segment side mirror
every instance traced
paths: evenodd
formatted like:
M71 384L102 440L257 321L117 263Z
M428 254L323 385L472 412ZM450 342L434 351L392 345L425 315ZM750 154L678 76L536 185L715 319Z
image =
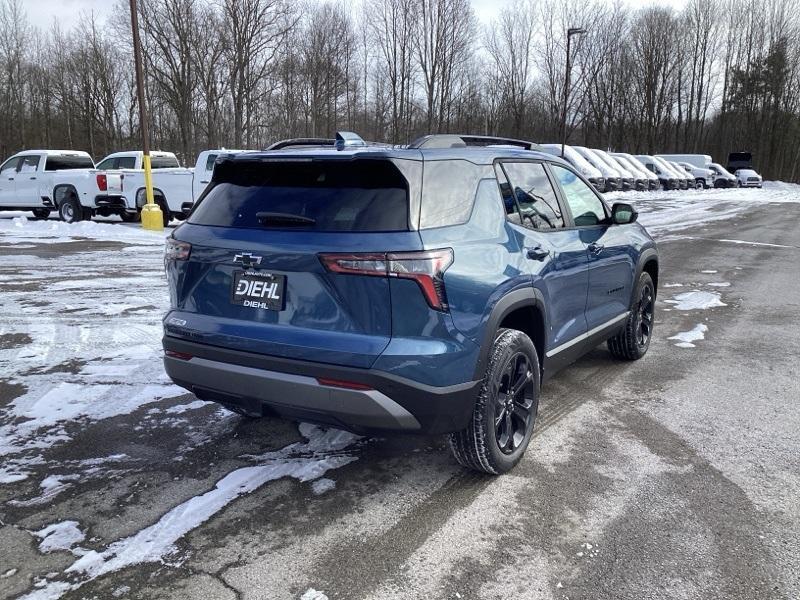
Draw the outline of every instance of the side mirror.
M611 219L612 223L618 225L634 223L638 218L638 213L632 205L625 203L615 203L612 207L612 214Z

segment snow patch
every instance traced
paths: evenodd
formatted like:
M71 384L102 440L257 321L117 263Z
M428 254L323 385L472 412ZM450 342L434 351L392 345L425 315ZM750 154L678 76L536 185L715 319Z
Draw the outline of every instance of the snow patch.
M334 489L336 485L335 481L329 478L322 478L315 480L312 484L312 490L315 495L320 495L325 493Z
M717 307L723 307L728 305L721 301L719 293L695 290L696 291L685 292L674 296L673 299L664 301L673 305L678 310L702 310Z
M329 600L327 595L322 591L315 590L314 588L310 588L301 596L300 600Z
M719 271L715 270L701 270L700 272L704 274L715 274Z
M361 438L348 432L301 423L299 429L306 441L293 443L279 450L248 457L256 461L256 465L236 469L218 481L212 490L194 497L170 510L154 524L129 537L114 542L103 551L88 551L63 572L77 580L72 584L56 581L46 582L44 590L53 590L48 600L58 598L69 590L75 589L100 576L137 564L163 561L177 550L175 544L182 537L208 520L237 498L253 492L268 482L289 476L303 482L320 478L329 470L338 468L357 460L357 456L346 450Z
M666 283L661 287L668 288L683 287L683 284L679 283Z
M80 530L78 521L65 521L58 523L54 523L32 534L42 540L39 545L39 550L44 553L48 553L57 550L69 550L75 545L81 542L85 539L85 534Z
M708 327L704 324L699 324L690 330L685 332L681 332L666 339L669 340L677 340L676 346L683 348L692 348L696 347L693 342L705 339L705 334L708 330Z
M728 282L711 282L707 284L708 286L717 287L730 287L732 283Z

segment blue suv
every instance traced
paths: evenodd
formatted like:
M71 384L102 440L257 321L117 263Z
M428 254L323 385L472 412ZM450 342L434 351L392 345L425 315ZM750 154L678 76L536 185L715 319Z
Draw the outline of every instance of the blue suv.
M432 135L405 147L369 145L353 134L337 134L336 141L295 140L277 144L276 149L219 157L211 183L186 220L167 240L166 265L172 308L164 319L165 369L173 381L203 399L214 401L248 416L271 415L332 425L357 432L396 431L448 434L455 457L464 466L494 474L506 472L522 458L534 428L541 382L606 339L614 357L631 360L643 357L651 341L658 274L657 248L631 205L618 203L609 208L601 195L564 160L538 151L530 142L475 136Z

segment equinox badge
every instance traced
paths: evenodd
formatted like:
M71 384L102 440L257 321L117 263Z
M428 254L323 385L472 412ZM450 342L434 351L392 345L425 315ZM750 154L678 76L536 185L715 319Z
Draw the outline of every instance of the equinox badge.
M233 262L240 264L245 267L250 267L254 265L259 265L262 260L262 256L255 256L250 253L241 253L234 256Z

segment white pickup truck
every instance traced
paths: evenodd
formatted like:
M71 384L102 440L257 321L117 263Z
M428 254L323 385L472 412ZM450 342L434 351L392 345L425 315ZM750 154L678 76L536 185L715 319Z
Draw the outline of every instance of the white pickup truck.
M72 185L79 188L97 186L93 160L87 152L64 150L29 150L15 154L0 165L0 210L18 210L33 211L36 218L47 218L53 208L53 190L55 181L70 181Z
M96 214L103 215L117 214L126 222L139 221L142 206L146 203L144 176L142 165L143 155L141 151L112 153L97 164L93 180L76 182L74 177L65 177L54 182L52 200L62 219L70 222L88 218ZM178 160L173 153L157 151L150 152L155 201L162 210L165 226L173 217L182 220L210 181L216 158L221 154L241 152L236 150L208 150L200 153L194 169L180 167Z

